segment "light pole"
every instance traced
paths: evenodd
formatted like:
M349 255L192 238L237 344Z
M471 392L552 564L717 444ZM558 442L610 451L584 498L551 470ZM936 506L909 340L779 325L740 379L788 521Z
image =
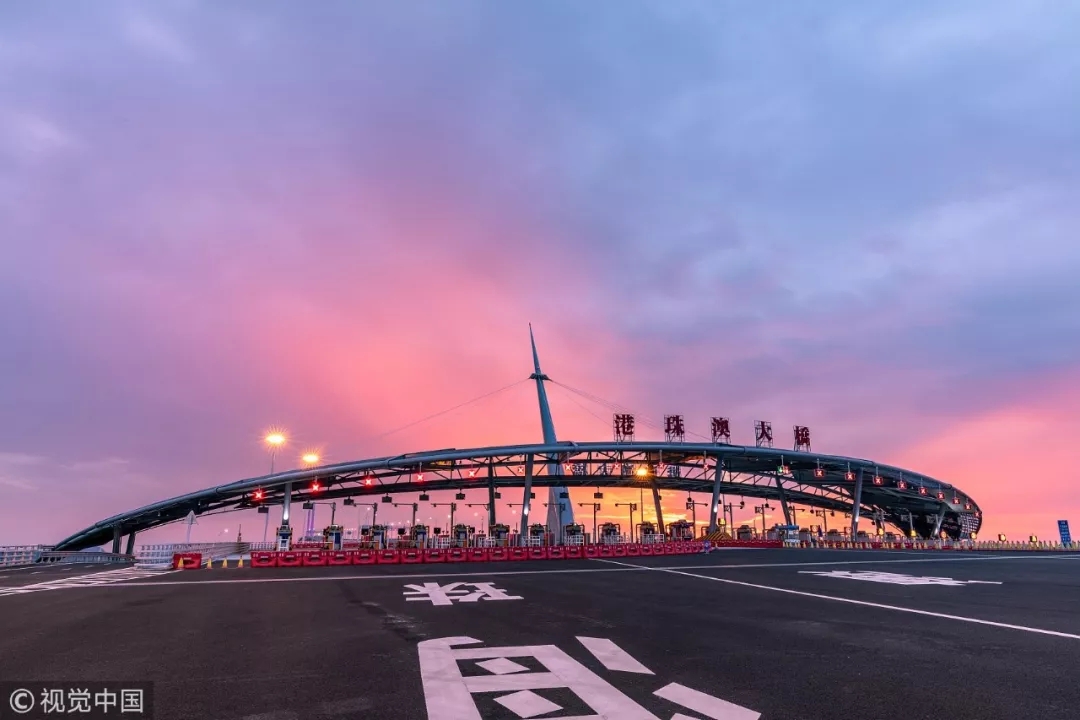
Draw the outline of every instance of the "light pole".
M555 530L555 537L557 538L557 542L562 542L563 532L564 528L558 526ZM559 509L558 517L562 518L562 512L566 506L566 501L559 501L555 504ZM545 507L549 507L553 503L543 503Z
M626 506L629 507L630 537L630 541L634 542L634 531L633 518L634 514L638 509L638 503L615 503L616 507Z
M491 506L487 503L466 503L466 507L483 507L487 512ZM487 531L486 536L490 531L490 526Z
M692 515L692 520L693 534L695 538L697 537L696 522L696 507L700 505L701 506L707 507L711 504L707 502L696 501L688 494L686 505L686 509L690 510Z
M276 453L285 444L287 439L283 431L271 430L264 436L264 442L267 448L270 452L271 459L270 466L270 475L274 475L274 468ZM268 511L264 520L264 525L263 542L267 541L269 517Z
M765 510L772 510L771 506L767 503L760 506L756 506L754 509L755 513L760 513L762 521L762 537L764 537L766 533L766 527Z
M457 502L441 503L432 502L430 503L433 507L448 506L450 509L449 529L452 534L454 524L454 514L457 508Z
M593 528L592 543L596 545L597 531L597 513L601 508L601 504L596 502L591 503L578 503L579 507L589 507L591 506L593 514Z
M270 430L263 439L271 455L270 472L271 476L274 472L274 464L277 451L286 444L287 438L284 432L279 430Z

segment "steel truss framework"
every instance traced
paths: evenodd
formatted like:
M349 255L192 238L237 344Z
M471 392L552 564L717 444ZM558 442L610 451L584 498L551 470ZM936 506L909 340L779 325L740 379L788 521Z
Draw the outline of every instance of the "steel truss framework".
M869 518L878 517L906 532L913 530L924 538L940 530L955 538L980 529L982 513L973 500L955 487L925 475L868 460L762 447L674 442L561 442L471 449L446 449L350 462L247 479L187 494L108 518L61 541L56 550L80 550L183 519L191 510L200 515L283 504L287 491L292 502L450 490L550 487L638 488L713 493L711 524L715 526L719 496L728 494L849 513ZM263 499L255 501L254 492L261 491Z

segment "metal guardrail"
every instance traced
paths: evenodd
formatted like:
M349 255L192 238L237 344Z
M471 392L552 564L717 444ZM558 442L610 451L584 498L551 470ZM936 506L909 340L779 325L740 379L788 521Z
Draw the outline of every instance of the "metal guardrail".
M244 555L251 551L251 543L225 542L227 543L177 543L146 545L140 546L135 558L137 564L143 566L166 566L171 564L174 553L200 553L204 559L218 560L234 555ZM270 542L264 544L273 546ZM264 549L273 549L271 546Z
M108 563L131 563L136 559L132 556L102 551L93 552L65 551L54 551L51 546L39 545L31 546L6 546L0 547L0 566L20 566L25 565L63 563L95 564Z

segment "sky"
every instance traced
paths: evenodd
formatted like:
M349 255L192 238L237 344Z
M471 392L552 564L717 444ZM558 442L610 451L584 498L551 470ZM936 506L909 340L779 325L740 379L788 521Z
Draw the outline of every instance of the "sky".
M466 409L396 433L392 430L528 376L528 322L535 328L545 371L554 379L653 417L681 412L691 431L707 434L710 415L731 417L735 442L751 443L753 420L770 419L785 444L792 424L811 426L814 450L895 463L955 484L982 505L987 534L1055 536L1057 519L1079 521L1080 274L1080 2L1021 0L906 3L842 0L828 3L600 0L581 2L158 2L15 0L0 11L0 544L51 543L102 518L170 496L267 472L266 427L289 430L276 468L292 466L307 447L335 462L423 449L537 441L541 436L534 392L526 382ZM556 386L551 399L560 439L609 439L610 413ZM221 539L246 521L245 537L261 539L258 517L235 515L201 520L192 540ZM144 535L146 541L183 539L184 528L174 525ZM682 497L670 499L673 518L684 513Z

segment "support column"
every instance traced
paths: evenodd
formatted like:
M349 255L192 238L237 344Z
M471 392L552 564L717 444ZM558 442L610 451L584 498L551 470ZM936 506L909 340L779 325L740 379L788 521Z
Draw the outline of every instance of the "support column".
M288 482L285 486L284 492L282 516L282 526L289 526L290 514L291 493L292 483Z
M857 537L858 529L858 524L860 516L862 488L863 489L864 469L860 468L856 474L855 487L853 500L851 530L851 537L853 541Z
M111 552L119 555L121 546L121 529L120 525L113 525L113 539Z
M717 521L717 516L721 499L720 493L723 476L723 458L718 457L716 463L714 470L714 479L710 509L710 516L708 530L709 533L715 532L718 528Z
M781 477L778 474L775 478L777 488L780 499L781 508L784 515L786 525L791 525L792 523L790 508L787 502L786 493L782 483Z
M136 533L132 532L128 535L126 544L125 555L134 555L134 550L135 534Z
M534 454L526 454L525 473L525 482L523 495L521 525L520 535L522 540L527 542L531 499L533 474L534 470Z
M654 502L654 506L657 520L657 529L660 534L664 535L665 531L661 505L661 499L659 490L655 476L652 480L652 493Z
M940 510L935 523L933 534L933 539L937 539L940 535L941 529L947 506L943 504Z
M490 533L490 528L496 524L495 489L495 469L493 460L489 460L488 467L488 530Z

